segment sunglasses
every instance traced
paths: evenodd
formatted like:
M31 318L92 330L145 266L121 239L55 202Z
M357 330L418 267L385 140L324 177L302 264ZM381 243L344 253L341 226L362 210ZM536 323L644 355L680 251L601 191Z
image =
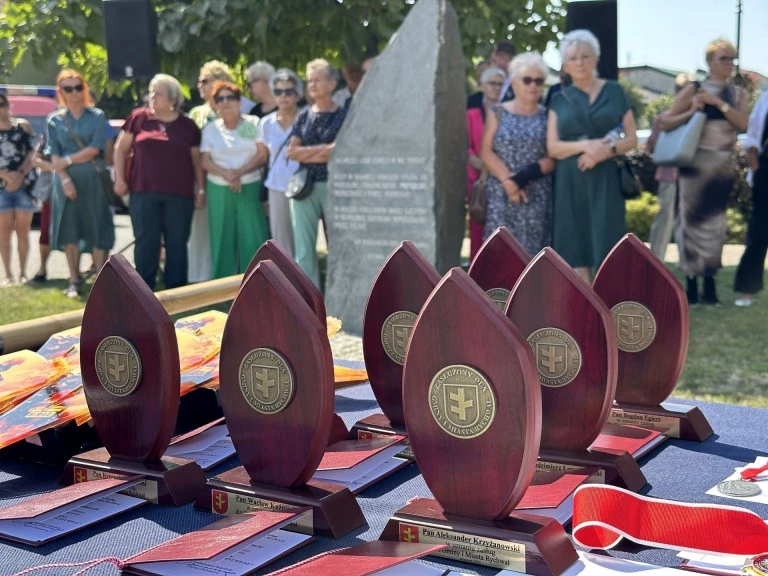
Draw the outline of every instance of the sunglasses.
M66 93L69 94L76 92L81 93L84 89L84 85L80 84L73 86L60 86L61 90Z
M292 88L283 89L275 88L273 92L275 96L283 96L281 95L289 96L293 96L297 95L297 90Z
M224 95L216 96L214 100L217 103L222 103L226 101L228 101L233 102L241 100L239 96L232 94L228 94L230 95Z
M8 102L6 101L0 100L0 108L3 108L8 107Z
M209 79L206 78L198 80L198 85L205 85L209 83Z
M521 78L522 83L527 86L534 84L538 87L542 87L544 83L544 78L538 77L534 78L525 76Z
M736 59L736 57L726 56L719 56L718 60L723 63L733 63Z

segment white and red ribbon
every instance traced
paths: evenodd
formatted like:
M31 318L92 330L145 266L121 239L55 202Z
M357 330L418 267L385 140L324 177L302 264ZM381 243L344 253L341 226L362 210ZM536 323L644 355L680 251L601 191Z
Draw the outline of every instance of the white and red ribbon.
M643 545L668 549L751 556L768 551L768 525L756 514L746 509L723 505L681 503L641 496L627 490L607 485L584 485L575 490L573 505L572 535L577 544L587 548L608 549L615 547L623 537Z

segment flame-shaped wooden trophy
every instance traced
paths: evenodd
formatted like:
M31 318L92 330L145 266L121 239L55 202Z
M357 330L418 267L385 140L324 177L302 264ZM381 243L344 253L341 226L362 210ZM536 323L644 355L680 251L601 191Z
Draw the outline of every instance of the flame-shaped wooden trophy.
M713 430L701 411L696 407L664 402L674 389L685 362L689 335L689 310L683 288L665 265L634 234L627 234L614 247L601 266L594 281L594 289L612 311L618 348L618 379L614 406L608 422L620 424L629 424L657 430L670 437L701 441L713 434Z
M504 310L511 291L520 276L530 261L531 257L507 228L503 226L493 231L483 244L476 255L469 269L469 275L486 293L497 305L500 309Z
M85 307L81 337L81 368L84 392L96 431L105 447L75 456L68 462L61 480L64 485L106 477L142 475L144 481L130 490L130 494L160 504L182 505L194 500L204 487L205 477L199 465L193 461L163 455L168 447L176 424L180 392L180 366L177 339L172 321L156 297L126 259L120 255L112 255L99 273Z
M532 352L522 335L489 298L463 271L454 268L443 278L424 305L414 327L407 354L403 380L403 395L406 425L414 455L425 480L435 499L416 499L396 512L387 524L379 539L425 544L448 544L448 548L435 554L455 560L538 575L559 575L577 560L577 554L561 525L553 519L513 512L533 478L541 431L541 393Z
M265 260L271 260L280 270L316 315L324 327L327 328L327 319L323 296L320 291L287 251L276 241L270 239L265 242L254 255L243 276L243 284L258 263ZM343 440L347 437L348 433L346 426L340 416L334 413L331 434L329 440L330 444Z
M404 241L391 253L376 276L366 304L363 326L363 351L370 384L382 412L368 417L355 424L352 429L353 436L360 439L395 434L406 435L402 395L402 375L406 349L415 320L429 295L440 280L440 275L432 265L410 241Z
M615 393L618 362L614 328L610 311L587 283L583 281L563 259L550 248L544 248L530 263L519 279L507 303L506 314L526 337L533 351L541 385L543 419L539 470L569 471L583 467L599 469L595 480L637 491L647 483L645 477L633 456L623 450L589 449L600 434L609 416Z
M311 479L323 456L331 433L335 389L331 352L325 327L273 261L262 261L253 270L241 288L232 306L223 335L220 368L220 390L222 406L233 442L243 466L224 473L210 480L196 503L196 508L227 515L258 509L282 509L298 506L312 506L314 513L313 532L337 538L367 523L357 502L348 488Z

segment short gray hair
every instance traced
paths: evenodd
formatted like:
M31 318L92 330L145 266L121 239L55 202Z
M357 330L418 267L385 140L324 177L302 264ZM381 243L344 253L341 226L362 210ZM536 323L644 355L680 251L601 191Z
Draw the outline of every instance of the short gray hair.
M560 44L560 54L563 61L567 60L567 54L573 49L580 46L587 46L590 50L596 59L600 59L600 45L598 40L593 33L585 29L577 29L566 34L563 38Z
M506 78L506 75L502 69L497 67L490 67L483 71L480 80L481 84L488 82L492 78L498 76L502 78Z
M537 51L528 51L515 56L509 65L509 76L511 80L517 78L526 68L535 68L541 73L543 78L546 79L549 73L549 68L544 62L541 54Z
M328 79L338 83L339 79L339 73L327 60L323 59L316 59L311 61L307 64L306 68L307 76L311 71L317 70L324 69Z
M259 79L264 79L269 83L275 73L275 68L267 62L263 61L257 61L250 66L246 71L246 80L250 83Z
M297 92L299 100L304 97L304 88L303 83L296 73L289 69L285 68L281 68L275 72L270 83L270 87L273 92L279 82L285 82L292 83Z
M177 111L181 110L185 101L181 85L175 77L165 74L157 74L150 80L149 89L151 91L156 87L161 87L165 89L168 99L173 105L173 109Z

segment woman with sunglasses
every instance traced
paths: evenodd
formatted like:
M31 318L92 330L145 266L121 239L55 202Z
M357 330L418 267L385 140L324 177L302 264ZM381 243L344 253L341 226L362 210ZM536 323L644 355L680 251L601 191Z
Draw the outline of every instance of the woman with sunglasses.
M15 283L11 268L11 233L16 232L20 269L19 281L23 283L27 281L26 267L29 249L29 239L32 217L36 207L29 192L32 182L29 177L33 167L34 150L33 145L34 134L27 120L10 117L9 101L6 94L0 92L0 252L6 275L2 285L9 285Z
M487 115L482 147L482 157L490 173L486 190L486 214L485 235L486 239L498 226L506 226L529 254L535 254L551 243L552 203L552 180L549 174L554 170L555 162L547 156L546 139L546 111L539 103L548 69L538 52L528 52L516 56L509 65L509 75L515 96L514 100L501 104L498 111Z
M675 237L680 255L680 264L687 277L686 293L689 305L705 304L718 305L714 276L721 266L721 257L727 229L726 208L735 182L731 158L738 132L746 130L748 119L748 98L742 89L732 84L736 49L729 41L720 39L708 44L705 54L710 75L702 82L693 82L679 92L673 104L660 123L661 130L669 130L685 123L697 111L702 110L706 116L703 134L691 165L679 170L679 212ZM703 276L703 293L699 295L698 276Z
M103 157L106 143L105 119L102 111L92 106L88 86L81 74L72 70L64 70L57 76L57 90L59 102L64 106L63 110L50 114L47 123L47 152L51 157L51 165L56 174L51 203L51 247L55 250L63 250L66 255L70 274L69 285L65 292L68 298L77 298L78 287L82 282L79 271L80 248L91 252L95 268L100 271L115 240L113 217L104 192L99 171L106 170Z
M128 153L133 149L133 161L129 178L131 195L130 212L136 242L134 252L136 269L150 288L154 291L159 265L161 238L165 248L164 287L171 288L187 285L188 275L188 252L187 247L194 211L203 207L205 202L205 191L199 148L202 134L194 122L182 114L184 99L181 86L175 77L159 73L149 83L149 107L132 110L123 127L115 151L115 193L122 196L129 192L129 184L126 180L125 166Z
M204 128L201 142L202 165L207 174L207 197L209 217L213 278L219 278L244 272L256 251L268 238L268 229L265 213L260 200L261 178L260 168L267 160L267 152L260 152L257 144L260 134L258 118L240 113L241 92L239 88L231 82L216 82L212 89L212 95L219 117Z
M554 183L553 247L584 280L590 283L592 275L615 244L625 234L625 203L621 189L620 174L614 158L632 150L637 144L635 120L626 95L618 83L601 79L596 75L601 46L593 33L586 30L575 30L566 34L560 46L563 67L571 81L552 97L548 114L547 143L548 153L557 160ZM607 138L621 126L625 137Z
M469 142L467 176L467 199L469 200L475 183L480 176L484 165L481 155L482 140L486 119L489 114L493 114L493 110L498 103L501 95L501 90L506 80L506 73L500 68L486 66L480 76L480 88L483 95L483 106L476 108L469 108L466 115ZM469 222L470 248L470 261L473 260L483 241L484 227L470 218Z
M286 69L280 69L272 76L271 89L277 104L277 109L260 120L261 135L257 144L261 154L269 156L268 166L269 170L264 185L268 188L269 222L271 237L283 247L289 254L294 255L294 245L289 200L285 197L288 181L298 168L298 163L287 158L287 146L298 111L298 102L303 96L303 83L293 71Z

